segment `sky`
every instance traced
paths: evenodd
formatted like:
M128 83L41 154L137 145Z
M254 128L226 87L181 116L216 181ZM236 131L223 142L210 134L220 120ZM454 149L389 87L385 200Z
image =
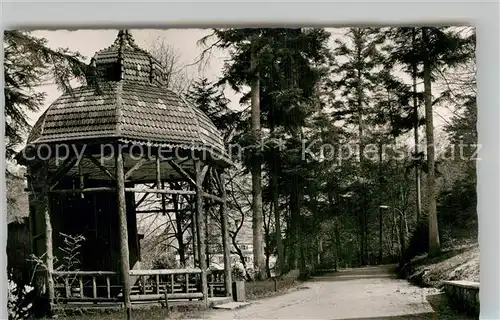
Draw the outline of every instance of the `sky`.
M154 41L163 41L177 50L180 62L185 67L188 74L195 79L202 76L215 81L220 75L225 61L228 57L227 53L219 50L213 50L209 61L201 71L198 66L192 65L199 57L205 47L197 45L197 41L210 33L210 29L166 29L162 30L148 29L132 29L131 32L137 45L145 49L149 49ZM64 30L48 31L44 30L34 31L33 35L47 39L49 47L56 48L61 47L80 52L88 62L96 52L111 45L116 38L118 30L113 29L105 30L78 30L72 31ZM30 124L34 124L39 117L48 107L51 103L59 97L61 93L54 84L47 83L36 90L46 92L46 98L44 106L38 113L29 113ZM241 96L228 88L225 93L230 102L229 107L233 109L242 109L238 102ZM437 130L445 123L445 119L449 118L451 114L445 110L437 110L434 119L435 126ZM327 29L332 35L331 45L333 45L333 39L341 35L341 29Z
M197 41L211 32L207 29L174 29L164 30L144 29L136 30L132 29L131 32L137 45L144 49L148 49L152 43L158 40L170 45L177 50L180 59L180 63L185 66L188 73L195 78L199 76L204 76L211 80L216 79L221 71L226 57L222 51L218 50L213 50L208 64L201 70L196 66L188 66L197 60L204 48L197 45ZM82 30L70 31L66 30L48 31L43 30L33 32L34 36L42 37L48 40L48 45L53 48L67 48L73 51L78 51L89 61L96 52L109 46L113 43L117 36L118 30L112 29L106 30ZM40 112L35 114L29 114L30 118L30 123L33 124L48 106L62 94L55 85L48 83L37 89L46 93L47 95L44 106ZM229 89L226 93L227 98L231 100L230 107L236 109L240 108L238 103L239 97L236 93Z

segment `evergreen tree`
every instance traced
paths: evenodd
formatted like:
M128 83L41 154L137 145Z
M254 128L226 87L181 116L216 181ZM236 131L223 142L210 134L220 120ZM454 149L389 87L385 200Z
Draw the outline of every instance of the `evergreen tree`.
M301 128L312 111L309 101L314 95L317 81L321 76L319 70L311 66L324 62L327 51L326 44L329 35L322 29L298 29L270 28L268 29L231 29L213 31L219 40L218 46L232 49L231 61L226 65L222 82L226 82L239 92L246 85L253 85L253 91L245 93L242 102L247 101L253 95L252 103L254 130L247 140L247 144L259 147L253 149L253 156L248 166L253 168L253 179L260 177L260 170L263 161L268 164L271 186L275 211L276 240L278 248L278 264L283 267L283 256L280 244L281 233L278 216L277 174L280 170L281 158L272 142L278 132L284 137L294 137L295 146L300 145ZM258 230L261 214L256 205L259 201L258 192L254 191L257 202L254 206L253 215L258 218L254 226L254 250L260 251L256 245L260 238ZM294 211L296 216L299 211L300 187L286 188L293 191ZM262 134L261 130L256 130L260 125L257 121L256 106L261 106L258 121L267 129L272 131L271 140ZM263 154L261 150L268 150L268 145L272 151ZM300 158L300 150L295 150L297 157ZM293 238L298 240L298 235L295 231ZM298 226L297 217L292 222ZM258 181L254 180L255 187L259 185ZM294 248L298 242L294 240ZM293 253L297 250L288 250Z
M336 120L343 120L345 124L357 126L357 135L356 139L358 143L359 173L358 179L361 188L365 177L365 164L364 149L369 137L368 127L373 126L378 110L374 110L373 96L379 85L384 58L380 50L380 46L384 41L378 36L379 30L372 28L349 28L345 34L346 41L337 40L334 52L337 64L332 73L341 79L332 79L333 91L337 93L333 103ZM359 220L360 252L362 264L366 263L368 252L368 210L363 199L360 199L360 206L358 214Z
M230 136L237 125L237 121L239 118L239 113L231 110L228 107L229 100L225 96L223 90L215 83L210 82L207 78L200 78L193 83L186 94L186 99L195 106L206 114L223 134L226 141L230 138Z
M46 81L54 81L60 90L65 91L71 90L70 81L75 78L82 82L92 83L95 78L91 67L83 62L83 58L78 52L72 52L67 49L52 49L48 47L46 39L34 37L27 32L13 30L4 32L4 76L5 82L4 86L5 106L6 127L5 131L6 153L7 158L11 158L16 153L16 149L21 145L30 129L27 112L38 112L44 101L45 94L36 92L35 88Z

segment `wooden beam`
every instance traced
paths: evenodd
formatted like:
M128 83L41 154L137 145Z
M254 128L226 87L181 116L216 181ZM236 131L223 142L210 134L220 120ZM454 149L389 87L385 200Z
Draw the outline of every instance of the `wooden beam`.
M196 187L196 183L188 172L185 171L185 170L172 160L167 160L167 161L173 169L185 179L193 186Z
M221 172L220 179L220 184L223 202L221 202L220 213L221 225L221 229L223 244L224 275L224 281L226 294L227 298L232 296L232 282L231 259L230 248L229 231L229 227L227 211L226 195L225 182L225 174Z
M97 167L110 178L114 181L115 179L116 181L116 177L104 166L95 158L91 155L87 155L86 157Z
M205 250L206 246L205 230L206 226L204 222L203 215L203 193L201 175L201 161L194 161L195 170L196 178L196 218L198 233L198 249L199 263L201 271L201 284L203 296L203 300L205 304L208 304L208 292L207 275L206 254Z
M192 195L196 194L196 191L184 190L180 190L160 189L151 189L129 188L125 188L126 193L127 192L143 193L160 194L177 194Z
M123 290L123 299L127 320L131 320L131 305L130 296L131 290L130 281L129 250L128 235L127 224L125 190L123 154L119 147L116 156L116 171L117 193L118 216L119 226L120 252L121 271Z
M167 269L145 270L130 270L129 274L132 276L141 276L162 275L175 275L196 274L201 274L202 270L198 268L185 268L183 269Z
M57 170L54 174L52 179L50 179L49 183L50 187L49 190L51 190L56 187L61 180L74 166L77 163L78 159L77 157L74 157L70 158L66 158L64 162L59 166Z
M110 187L92 187L94 188L74 189L58 189L47 191L50 193L57 194L78 193L83 193L104 192L113 192L117 190L116 188Z
M133 167L126 172L125 176L125 180L128 180L133 173L142 167L142 166L147 160L146 158L142 158L137 162L136 163Z
M55 271L52 273L56 276L99 276L112 275L116 275L116 272L110 271Z

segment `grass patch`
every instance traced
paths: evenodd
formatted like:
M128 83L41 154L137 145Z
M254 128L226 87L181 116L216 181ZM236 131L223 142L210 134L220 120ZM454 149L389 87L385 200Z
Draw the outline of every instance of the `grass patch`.
M250 281L245 283L245 294L247 299L252 300L265 297L273 296L287 291L293 288L300 283L299 279L300 275L299 270L293 270L288 273L274 279L269 279L257 281Z
M132 314L134 320L158 320L173 319L186 319L195 318L199 311L190 311L182 312L179 310L175 310L168 312L165 308L157 307L152 307L148 308L133 309ZM58 315L57 319L80 320L121 320L125 319L125 313L123 310L111 311L112 310L106 311L101 310L97 311L86 311L82 314L78 315ZM44 318L46 320L53 319L55 318Z

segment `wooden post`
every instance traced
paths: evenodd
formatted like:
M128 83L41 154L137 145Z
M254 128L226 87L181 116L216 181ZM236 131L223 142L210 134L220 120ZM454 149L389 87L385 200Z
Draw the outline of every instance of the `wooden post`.
M230 247L229 234L228 219L226 207L226 199L225 178L225 174L221 172L220 176L220 180L221 196L224 201L222 202L220 207L221 223L221 228L223 244L224 274L224 279L226 295L228 297L232 297L232 281L231 266Z
M209 213L210 207L209 207L205 205L204 213L205 217L204 223L205 225L205 232L206 246L205 250L206 258L205 257L206 261L207 268L210 268L210 246L209 227Z
M97 297L97 288L96 277L94 276L92 276L92 282L93 298L96 299Z
M167 212L166 207L166 194L161 194L161 200L162 212L162 216L165 216ZM165 185L163 180L161 183L161 188L164 189L165 189ZM177 195L173 195L174 198Z
M196 208L192 213L192 219L191 224L192 230L193 260L193 267L199 266L198 247L198 225L196 215Z
M111 287L110 278L108 275L106 278L107 295L108 300L110 297L111 299Z
M84 293L83 278L82 276L79 276L79 284L80 298L84 299Z
M43 163L35 168L35 181L33 181L35 188L40 187L41 191L37 193L36 202L36 214L43 214L45 225L45 259L47 275L47 287L49 303L49 314L52 312L55 298L54 282L53 277L54 266L53 249L52 224L51 221L49 204L48 193L49 188L48 181L48 163Z
M164 292L165 305L166 311L166 318L168 319L170 314L170 310L168 300L168 294L166 289Z
M194 161L196 176L196 221L198 232L198 252L199 264L201 271L201 284L203 296L203 300L206 305L208 302L208 294L207 275L206 254L205 250L206 246L205 229L206 227L204 222L203 213L203 195L201 171L201 165L200 161Z
M156 183L157 189L163 189L163 185L161 183L161 166L160 157L160 153L159 150L156 159ZM163 200L164 196L162 197L162 195L158 193L157 196L157 198L163 197L162 198Z
M131 320L130 283L129 270L130 272L129 259L128 234L127 223L125 193L124 170L123 155L121 150L118 145L116 152L116 164L117 198L119 224L120 246L120 253L121 267L123 291L124 306L126 311L126 316L128 320Z

